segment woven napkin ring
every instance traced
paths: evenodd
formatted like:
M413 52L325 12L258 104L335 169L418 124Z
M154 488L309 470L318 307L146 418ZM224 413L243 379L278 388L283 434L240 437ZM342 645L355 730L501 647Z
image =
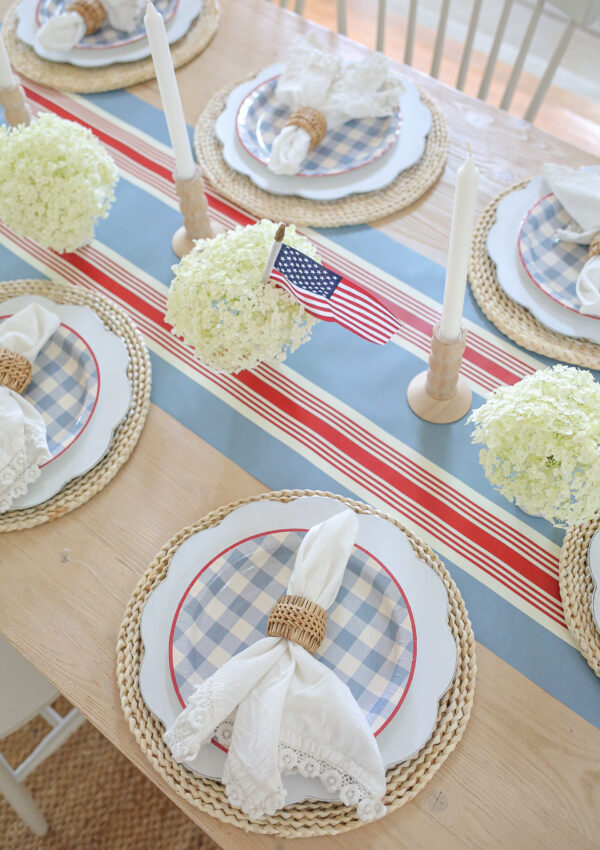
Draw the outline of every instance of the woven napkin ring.
M293 125L302 128L310 135L311 140L310 151L319 145L325 136L327 131L327 122L325 117L320 111L313 107L303 107L291 114L287 121L285 126Z
M300 645L312 654L317 650L324 638L327 624L327 613L322 607L305 597L298 595L283 595L275 604L269 613L266 632L267 636L283 637Z
M590 257L597 255L600 255L600 231L595 234L593 238L589 247L589 253Z
M86 27L86 35L90 35L100 29L106 17L106 11L103 5L97 0L75 0L67 6L65 11L78 13L84 20Z
M24 392L30 382L32 374L32 366L28 359L22 355L0 346L0 385L5 386L20 394Z

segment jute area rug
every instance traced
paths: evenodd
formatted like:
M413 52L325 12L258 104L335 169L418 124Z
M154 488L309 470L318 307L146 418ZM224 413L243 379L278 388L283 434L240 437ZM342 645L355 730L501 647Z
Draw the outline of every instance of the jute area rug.
M217 845L200 830L93 727L85 722L62 747L35 770L25 783L50 825L48 833L42 838L33 835L0 795L0 847L4 850L218 850ZM0 751L13 767L23 760L49 730L44 720L39 716L12 735L0 741ZM69 705L61 699L55 707L63 715Z

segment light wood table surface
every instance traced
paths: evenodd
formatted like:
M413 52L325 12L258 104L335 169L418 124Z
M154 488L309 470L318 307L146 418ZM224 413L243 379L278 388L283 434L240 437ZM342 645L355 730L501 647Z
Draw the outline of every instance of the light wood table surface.
M115 647L122 616L135 584L163 543L182 527L222 504L266 490L263 485L154 405L135 454L110 485L87 504L59 520L28 531L0 535L0 633L22 652L85 716L223 848L246 850L292 847L292 841L242 832L194 809L177 795L156 775L127 728L121 710L115 676ZM434 848L598 848L600 840L600 732L481 645L477 646L478 673L474 711L461 744L416 799L378 822L338 836L297 840L296 846L378 850ZM481 171L479 210L506 184L536 174L545 161L588 164L592 157L496 109L465 96L411 69L401 69L438 100L448 118L451 134L449 161L442 179L426 198L404 213L377 223L380 229L441 264L445 261L455 174L469 140ZM192 124L216 88L284 57L289 43L310 25L264 0L224 1L220 29L210 49L178 72L187 120ZM338 36L324 35L330 46L349 56L362 56L364 49ZM160 104L155 82L133 88L131 92L155 105ZM0 15L8 8L8 0L0 0Z

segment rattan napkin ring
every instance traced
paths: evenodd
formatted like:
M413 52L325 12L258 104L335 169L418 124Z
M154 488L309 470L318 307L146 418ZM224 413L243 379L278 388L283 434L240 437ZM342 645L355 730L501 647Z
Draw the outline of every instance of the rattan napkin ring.
M320 606L308 598L298 595L283 595L275 604L269 613L266 632L267 636L282 637L297 643L313 655L324 639L327 625L327 612Z
M86 27L86 35L90 35L100 29L106 17L106 11L103 5L97 0L75 0L66 7L66 12L74 12L80 15L84 20Z
M590 244L589 249L589 256L592 257L600 254L600 231L595 234Z
M306 106L292 113L286 122L285 126L297 126L306 131L309 135L311 139L310 151L318 146L326 135L327 129L327 122L325 117L317 108Z
M2 346L0 346L0 385L5 386L21 395L30 383L32 375L32 366L28 359L24 356Z

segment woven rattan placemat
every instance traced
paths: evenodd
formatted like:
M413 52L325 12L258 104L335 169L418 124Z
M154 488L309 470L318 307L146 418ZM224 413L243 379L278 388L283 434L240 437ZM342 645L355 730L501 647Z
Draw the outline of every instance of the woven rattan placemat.
M495 265L488 255L487 246L487 236L496 219L497 207L504 196L527 186L527 181L512 186L501 193L485 208L474 229L468 277L474 297L484 314L503 333L512 340L527 349L552 358L591 369L600 369L600 346L587 340L565 336L549 329L539 322L528 310L509 298L499 285Z
M3 38L12 66L23 75L36 82L59 90L83 93L101 92L128 87L154 78L155 74L151 57L129 63L117 63L107 66L92 68L79 67L71 64L48 61L37 55L33 48L21 41L17 35L18 18L17 9L19 2L14 2L7 12L2 29ZM170 47L175 69L182 66L203 51L211 41L217 31L219 19L219 0L203 0L201 12L185 35Z
M9 511L0 515L0 532L29 528L57 518L73 510L86 502L108 484L131 455L143 428L150 404L151 368L149 356L141 335L124 311L108 299L73 285L42 280L19 280L0 283L0 301L18 296L33 294L46 297L56 302L82 305L91 308L111 331L123 339L129 354L128 376L132 389L131 405L122 423L115 429L110 447L100 462L85 474L72 480L56 495L42 504L26 509Z
M331 494L311 491L279 491L236 502L212 512L189 527L183 529L164 546L140 580L132 595L121 626L117 648L117 676L123 710L130 728L148 759L168 784L198 809L245 830L284 837L296 837L332 834L356 828L363 823L357 819L355 809L332 802L307 801L288 806L273 816L250 822L243 813L230 805L221 783L197 776L173 760L163 738L164 728L145 705L139 687L139 670L143 652L140 630L141 615L150 593L165 577L172 557L182 543L198 531L217 525L232 511L244 504L265 499L287 502L306 495L319 495L334 498L359 513L377 515L393 523L407 535L418 557L442 578L449 597L449 623L457 645L457 667L451 685L441 701L435 727L426 745L411 759L387 770L387 792L384 802L390 811L398 808L416 795L438 769L460 740L470 716L474 692L476 667L474 638L464 603L447 570L434 552L392 518L362 503Z
M567 532L564 540L559 563L559 586L567 625L577 644L580 651L596 675L600 677L600 633L593 619L592 606L592 597L594 585L588 566L588 548L593 535L600 527L600 511L593 518L583 525L571 527Z
M421 90L421 100L432 114L432 125L422 157L415 165L404 171L389 185L371 193L356 194L334 201L316 201L294 196L274 195L257 187L247 176L238 173L228 166L223 157L222 148L214 130L215 122L225 107L227 99L232 90L246 80L242 80L218 90L210 100L198 120L195 133L195 151L204 172L219 192L260 218L318 227L334 227L364 223L398 212L420 199L438 180L444 168L448 150L448 127L444 116L437 103Z

